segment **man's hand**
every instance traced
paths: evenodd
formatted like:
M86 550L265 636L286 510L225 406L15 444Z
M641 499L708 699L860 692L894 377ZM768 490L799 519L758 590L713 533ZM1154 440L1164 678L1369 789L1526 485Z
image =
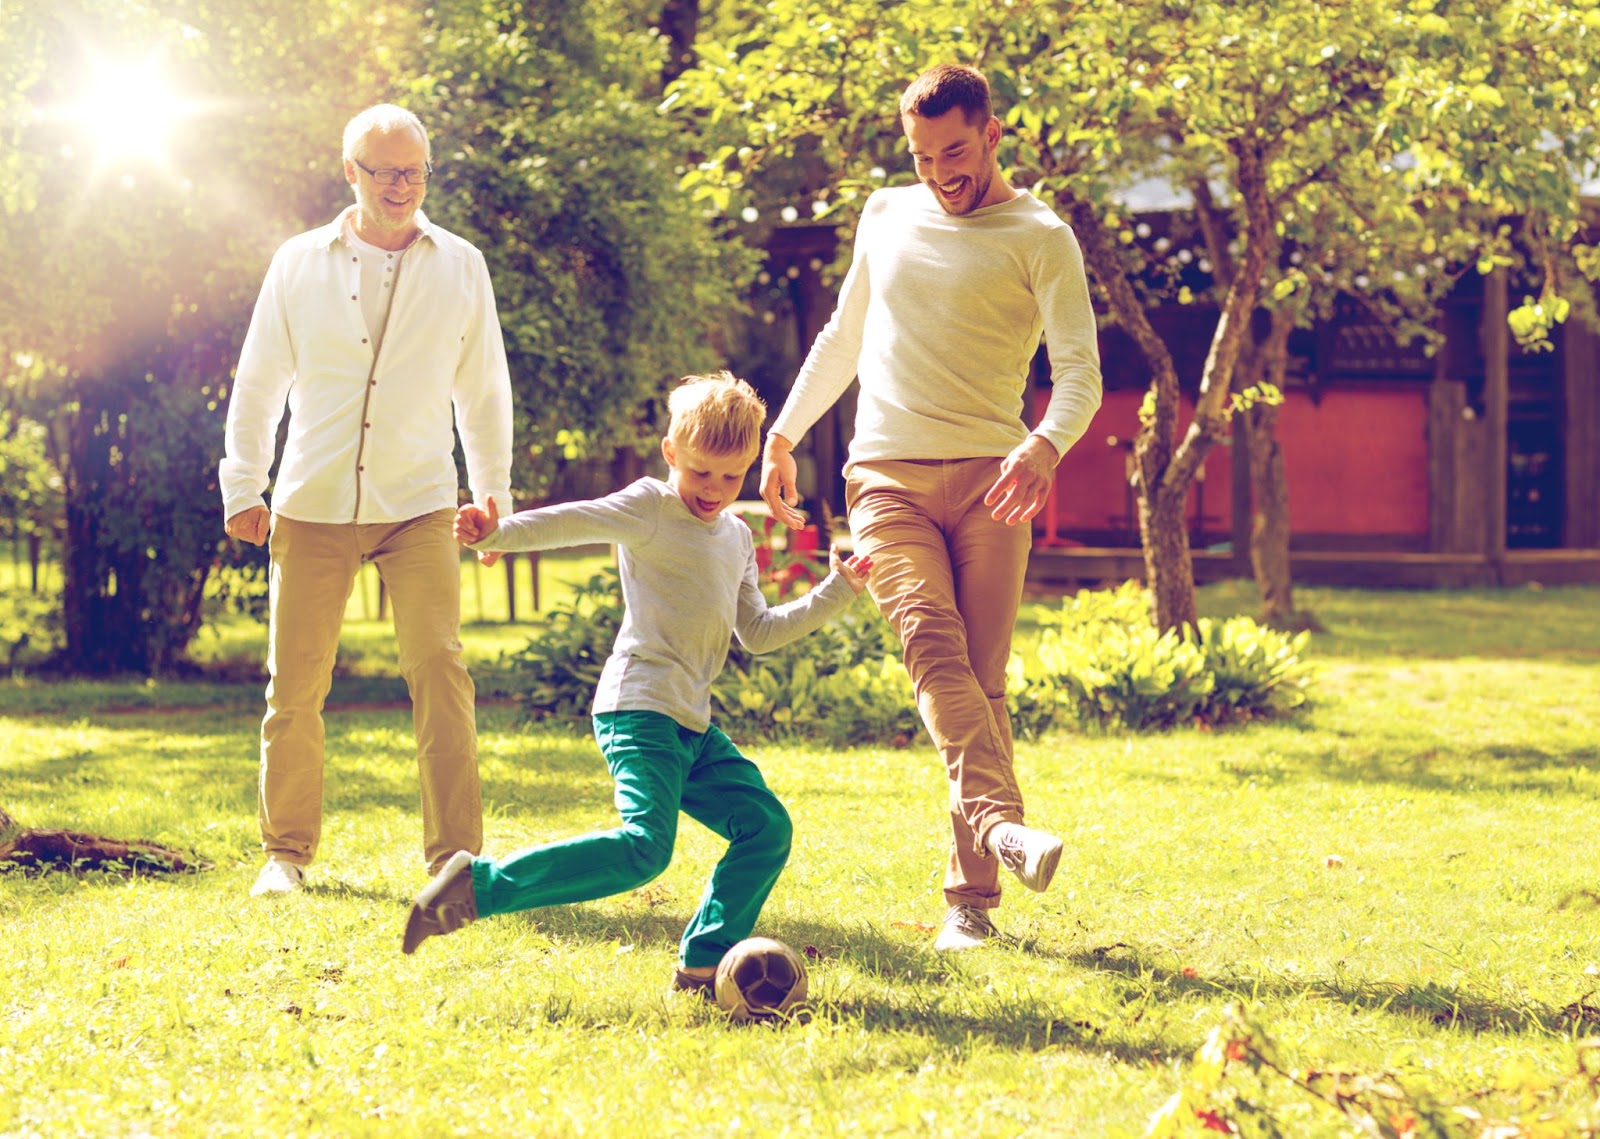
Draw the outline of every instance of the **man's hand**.
M847 559L843 559L837 547L831 547L829 553L829 567L832 572L839 573L847 582L858 596L864 589L872 567L871 557L867 554L856 554Z
M453 534L461 545L468 546L486 539L497 531L499 516L494 499L491 495L486 497L485 506L481 507L470 503L459 507L453 523ZM475 551L478 560L485 566L492 566L501 558L501 551Z
M1051 486L1059 456L1052 445L1040 435L1030 435L1003 460L1000 476L985 496L984 505L993 507L992 517L1010 526L1030 520L1042 509Z
M270 528L270 514L266 506L258 505L239 512L225 521L225 532L230 537L256 545L262 545L267 539Z
M797 488L797 465L792 455L793 444L781 435L769 434L763 454L760 482L761 495L775 517L791 529L797 529L805 525L805 516L796 509L799 499Z

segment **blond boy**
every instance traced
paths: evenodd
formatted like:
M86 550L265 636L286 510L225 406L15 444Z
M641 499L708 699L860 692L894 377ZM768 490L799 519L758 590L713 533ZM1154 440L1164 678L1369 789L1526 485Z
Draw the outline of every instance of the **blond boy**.
M625 615L596 691L592 709L597 739L615 781L620 827L520 850L500 861L458 852L416 898L402 940L404 952L479 917L599 898L639 887L662 873L671 859L680 810L730 842L682 938L673 987L705 992L722 954L749 934L790 853L790 817L752 764L710 720L710 686L724 664L732 634L751 652L771 651L815 629L845 609L864 588L871 559L830 554L830 573L815 589L795 601L769 608L759 588L753 536L741 519L727 512L758 453L765 406L749 385L726 373L689 377L669 395L670 426L661 448L670 472L667 481L646 477L604 498L550 506L498 519L493 502L457 511L456 539L477 551L543 550L589 543L616 544Z

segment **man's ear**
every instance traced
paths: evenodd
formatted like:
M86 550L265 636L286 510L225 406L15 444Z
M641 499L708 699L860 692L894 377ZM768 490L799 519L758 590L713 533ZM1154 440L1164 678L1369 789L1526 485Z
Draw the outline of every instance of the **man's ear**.
M670 437L663 437L661 444L661 453L669 468L677 469L676 454L674 445Z
M998 117L991 115L985 125L985 137L991 149L997 146L1003 134L1003 127Z

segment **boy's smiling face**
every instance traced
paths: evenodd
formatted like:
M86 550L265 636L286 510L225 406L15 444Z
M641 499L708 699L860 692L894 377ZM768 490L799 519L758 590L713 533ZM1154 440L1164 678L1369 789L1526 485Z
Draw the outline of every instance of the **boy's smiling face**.
M670 469L668 481L694 516L703 521L711 521L738 497L746 476L756 458L756 454L710 454L688 445L677 444L669 437L662 441L662 453Z

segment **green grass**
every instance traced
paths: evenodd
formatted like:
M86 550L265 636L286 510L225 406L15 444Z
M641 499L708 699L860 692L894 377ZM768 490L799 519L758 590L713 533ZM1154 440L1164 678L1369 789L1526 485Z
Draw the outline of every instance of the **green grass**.
M665 990L677 941L720 844L686 821L674 866L651 886L610 900L485 920L406 959L397 950L407 900L424 882L408 713L358 708L329 716L327 827L306 894L265 903L244 896L257 866L254 790L258 698L199 711L101 711L124 698L78 688L32 715L0 715L0 800L26 823L151 838L198 851L215 869L171 880L57 875L0 878L0 1135L1132 1135L1199 1071L1194 1054L1234 1001L1250 1006L1287 1067L1397 1077L1438 1101L1463 1136L1482 1130L1454 1107L1571 1134L1595 1119L1593 1087L1574 1079L1578 1039L1600 1033L1600 888L1592 855L1600 795L1600 589L1391 594L1302 589L1297 598L1329 627L1311 646L1322 673L1314 709L1298 723L1132 737L1053 736L1017 749L1031 816L1064 836L1069 851L1050 893L1009 890L997 921L1016 941L951 959L929 951L944 855L943 777L929 749L748 747L797 820L796 849L759 929L812 952L810 1023L746 1029ZM513 709L490 704L480 714L489 853L610 824L611 786L592 741L518 727ZM1350 1124L1277 1076L1259 1080L1233 1065L1222 1083L1268 1112L1287 1136L1349 1135ZM1254 609L1245 585L1206 589L1201 608L1215 615ZM480 664L509 636L497 627L468 642ZM171 705L198 704L181 685L159 693Z

